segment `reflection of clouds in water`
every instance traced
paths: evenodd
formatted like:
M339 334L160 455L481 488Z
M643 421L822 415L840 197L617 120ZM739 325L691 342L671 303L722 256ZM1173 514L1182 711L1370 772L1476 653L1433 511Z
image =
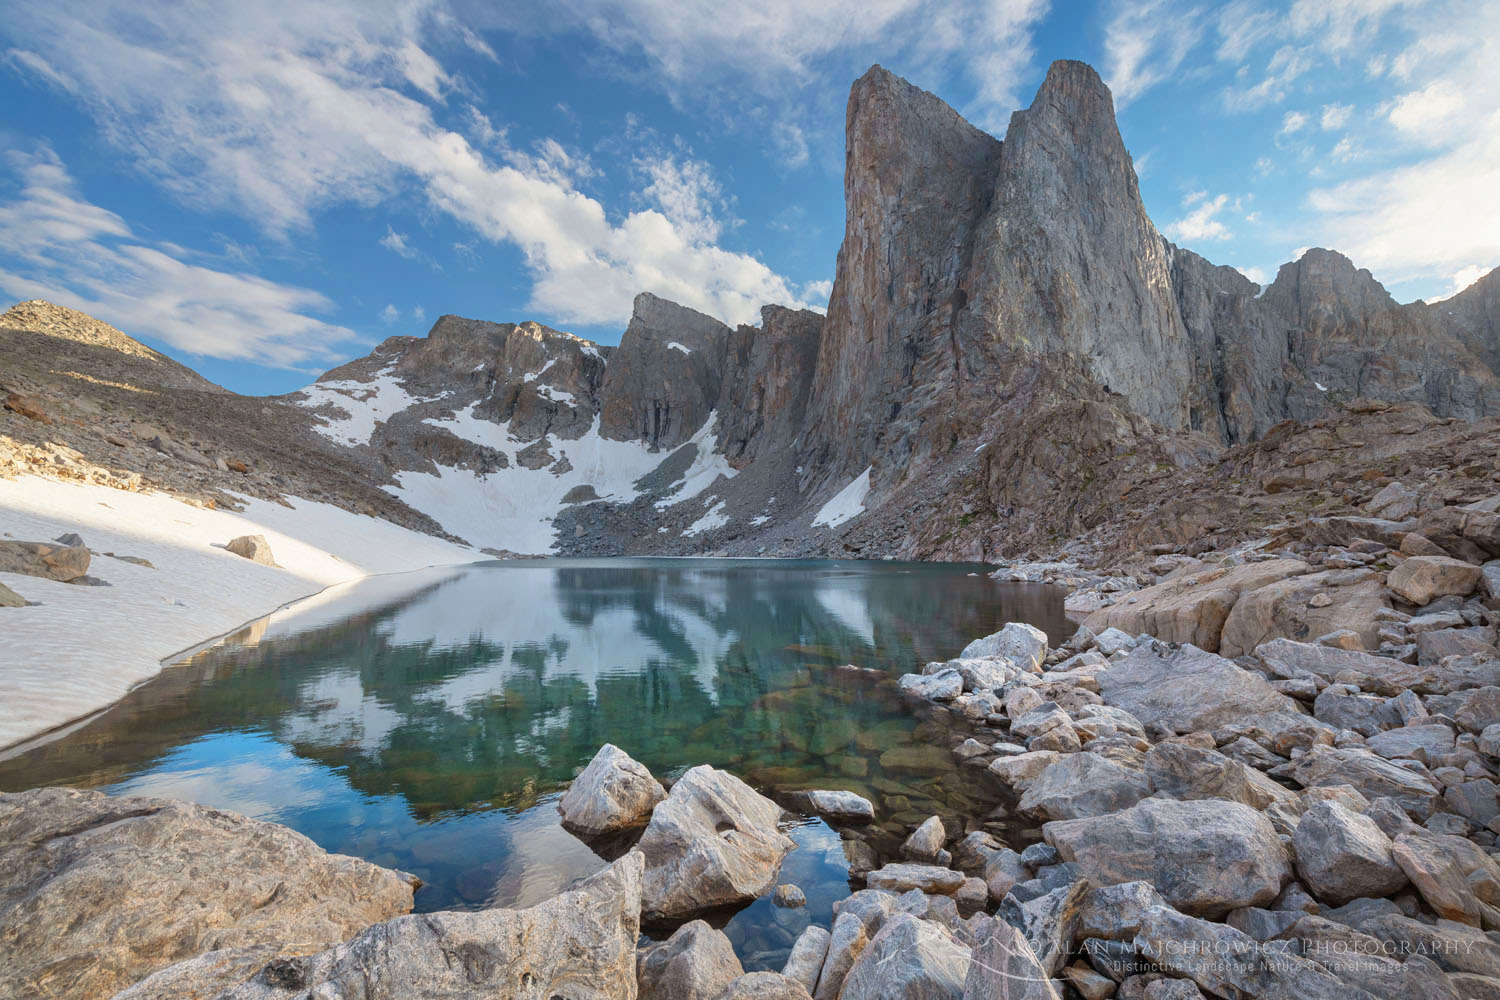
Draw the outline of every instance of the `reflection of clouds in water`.
M291 813L319 805L325 798L331 781L325 768L296 758L290 750L265 737L222 736L209 738L179 750L157 770L129 779L109 790L115 794L181 799L240 813L256 819L282 821ZM231 751L235 756L215 760L215 751ZM230 746L208 746L211 741Z
M562 828L556 806L556 796L543 800L534 807L512 818L506 826L512 852L500 863L497 880L489 901L493 905L512 907L532 906L556 895L573 882L604 867L607 863L581 841Z
M404 723L404 717L365 693L362 678L355 671L338 671L317 676L299 689L298 700L300 708L284 717L279 728L280 735L288 742L321 745L351 745L372 753L383 746L388 735Z

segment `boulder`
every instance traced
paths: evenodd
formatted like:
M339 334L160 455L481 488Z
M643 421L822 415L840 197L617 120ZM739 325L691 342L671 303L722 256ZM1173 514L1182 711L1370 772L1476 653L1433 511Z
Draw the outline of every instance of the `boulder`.
M1152 793L1151 784L1141 770L1091 752L1068 754L1045 769L1027 788L1018 805L1020 814L1036 819L1059 820L1101 815L1126 809Z
M1319 900L1339 906L1355 898L1388 896L1407 884L1407 877L1393 858L1391 841L1373 821L1333 801L1326 801L1308 810L1300 820L1293 838L1297 871L1302 881Z
M1023 792L1049 767L1064 757L1060 753L1050 750L1036 750L997 759L988 765L988 771L1017 792Z
M1370 736L1366 743L1367 748L1372 752L1387 759L1409 758L1426 762L1435 757L1451 753L1455 745L1455 735L1453 729L1446 725L1435 723L1424 725L1408 725L1384 731Z
M895 897L887 897L886 909L878 912L877 919L868 920L858 909L848 908L834 916L829 942L814 992L815 1000L838 1000L846 976L855 961L867 946L870 938L884 920Z
M4 584L0 582L0 607L23 607L27 605L26 599Z
M1166 905L1165 901L1148 881L1135 881L1090 889L1083 902L1077 928L1077 936L1082 939L1092 938L1105 940L1128 941L1138 932L1145 911L1156 905Z
M225 547L227 551L261 565L276 566L268 540L262 535L246 535L234 538Z
M1492 560L1483 564L1481 571L1480 589L1491 599L1500 599L1500 560Z
M1500 864L1472 842L1463 837L1414 832L1401 834L1394 838L1392 851L1394 859L1426 902L1441 918L1491 930L1500 930L1500 912L1494 908L1500 901Z
M1423 821L1441 806L1441 791L1431 782L1417 773L1392 763L1363 748L1317 746L1284 767L1286 774L1305 787L1349 785L1371 800L1384 796L1390 797L1415 819Z
M1280 1000L1376 1000L1372 995L1337 978L1317 964L1300 957L1285 947L1265 946L1232 927L1195 918L1162 906L1149 909L1134 942L1137 952L1167 971L1190 979L1210 996L1239 998L1274 997Z
M964 692L964 677L956 670L945 668L937 673L929 675L923 674L904 674L898 681L899 688L904 692L919 697L939 701L951 701Z
M1438 664L1450 656L1472 656L1488 661L1500 659L1500 649L1496 648L1497 630L1491 626L1478 626L1469 628L1457 628L1425 633L1416 636L1418 663L1425 666Z
M0 984L2 996L107 997L157 971L211 951L219 954L186 975L163 973L163 981L188 981L205 996L244 980L273 958L328 948L374 923L411 910L413 888L409 877L351 857L326 853L310 840L284 827L189 803L60 788L43 788L0 796Z
M809 993L802 983L783 975L767 971L748 973L734 980L711 1000L811 1000Z
M844 980L838 1000L961 1000L970 964L970 949L957 941L939 925L904 913L891 916L857 958Z
M1474 591L1483 573L1478 565L1443 556L1411 556L1390 572L1387 581L1388 589L1412 605L1423 606L1444 595L1466 596Z
M1015 894L1007 896L998 909L997 916L1021 931L1043 969L1052 977L1058 973L1073 950L1082 909L1090 887L1085 879L1076 879L1041 895L1023 901Z
M981 918L981 924L975 931L973 949L961 1000L1058 1000L1059 995L1023 934L1004 920L992 918Z
M634 851L572 889L528 909L491 909L472 912L446 911L401 917L371 926L343 944L311 956L278 960L250 981L221 995L219 1000L290 1000L294 997L357 997L361 1000L406 1000L413 997L501 996L508 997L629 997L636 992L636 941L639 934L643 857Z
M1124 811L1110 815L1046 823L1043 828L1044 839L1096 886L1147 880L1171 904L1186 912L1217 918L1238 907L1263 905L1274 899L1292 876L1286 852L1270 822L1259 812L1242 804L1213 800L1179 801L1149 798Z
M646 767L612 744L604 744L564 793L558 804L563 826L587 836L596 836L644 825L649 819L654 806L666 797L666 792Z
M879 889L901 893L915 888L927 893L948 895L956 892L966 882L966 875L937 865L891 863L866 875L866 885L871 889Z
M1428 710L1446 715L1451 718L1466 731L1477 734L1500 719L1500 686L1482 686L1428 699Z
M652 922L681 920L713 908L747 902L769 891L776 882L783 857L796 845L777 828L781 809L734 776L703 764L688 771L676 782L667 798L657 805L637 847L647 861L642 887L642 919Z
M1174 650L1164 650L1159 643L1142 644L1108 670L1098 675L1099 692L1106 704L1126 710L1144 725L1160 724L1178 733L1211 730L1257 715L1272 712L1296 712L1296 705L1290 698L1274 690L1262 675L1238 667L1233 662L1189 644Z
M87 575L91 559L90 551L82 545L70 546L47 542L32 542L0 540L0 572L40 577L63 582L69 582Z
M782 971L782 975L799 983L809 994L816 988L818 976L827 955L830 941L830 931L812 923L802 933L794 943Z
M1410 954L1402 962L1377 938L1320 915L1302 914L1295 923L1281 932L1279 943L1295 942L1296 950L1345 982L1378 997L1420 997L1424 1000L1470 1000L1469 994L1459 995L1441 968L1424 954Z
M1391 482L1381 489L1365 506L1365 511L1374 517L1396 521L1401 521L1416 514L1420 497L1417 493L1399 482Z
M1029 672L1040 672L1042 662L1047 655L1048 639L1047 634L1029 624L1010 622L999 631L967 644L960 655L961 660L989 657L1005 657Z
M795 808L837 822L871 822L874 818L874 806L869 800L853 792L838 790L811 790L794 793L789 797Z
M1225 657L1245 656L1261 644L1276 638L1306 639L1342 630L1355 632L1366 649L1376 649L1380 644L1377 612L1391 607L1379 574L1369 569L1332 570L1290 577L1241 594L1224 623L1218 652Z
M732 981L744 975L744 971L727 936L699 919L683 925L666 941L642 951L637 957L636 972L640 1000L712 1000Z
M901 846L901 853L905 857L927 861L936 860L943 851L943 845L947 835L939 817L934 815L919 825Z
M1241 595L1286 578L1308 572L1308 564L1294 559L1274 559L1232 567L1179 571L1161 582L1132 593L1125 599L1090 615L1083 624L1097 634L1109 628L1117 628L1131 635L1149 634L1163 641L1190 644L1211 652L1218 650L1224 624Z

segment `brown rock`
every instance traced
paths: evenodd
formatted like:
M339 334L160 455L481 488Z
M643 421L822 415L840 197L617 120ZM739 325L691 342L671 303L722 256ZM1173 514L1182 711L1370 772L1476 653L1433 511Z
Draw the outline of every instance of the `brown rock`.
M1377 612L1391 607L1379 577L1373 570L1334 570L1291 577L1242 594L1224 623L1219 652L1226 657L1242 656L1274 638L1308 639L1339 630L1355 631L1367 650L1379 647Z
M90 566L91 556L88 549L81 545L69 546L47 543L0 540L0 571L40 577L65 582L85 576Z
M1411 604L1423 606L1440 597L1448 595L1466 596L1474 591L1481 577L1481 567L1444 556L1413 556L1403 562L1390 573L1386 583L1391 591Z
M226 550L258 564L272 567L276 566L268 541L263 535L248 535L235 538L226 545Z
M1132 635L1149 634L1163 641L1189 643L1210 652L1218 651L1222 630L1240 596L1281 580L1308 572L1310 566L1298 560L1276 559L1233 567L1175 573L1162 582L1135 592L1116 604L1096 612L1085 619L1085 626L1097 633L1112 626Z

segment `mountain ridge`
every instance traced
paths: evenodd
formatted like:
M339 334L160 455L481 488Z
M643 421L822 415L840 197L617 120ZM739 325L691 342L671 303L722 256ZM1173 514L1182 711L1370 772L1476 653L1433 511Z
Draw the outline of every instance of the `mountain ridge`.
M1398 305L1373 276L1334 251L1310 249L1264 286L1165 239L1147 215L1106 86L1087 64L1060 60L1000 140L973 126L943 101L876 65L853 84L846 118L846 228L827 316L768 304L759 327L729 325L643 291L618 346L609 348L535 322L499 323L442 315L424 337L394 337L294 393L268 399L302 449L363 477L359 503L374 492L448 533L495 552L838 555L975 558L1046 549L1118 519L1121 498L1188 470L1228 467L1286 422L1359 420L1372 399L1471 421L1500 415L1500 269L1443 303ZM820 508L860 483L860 503L835 525L813 523ZM326 475L311 486L338 491Z

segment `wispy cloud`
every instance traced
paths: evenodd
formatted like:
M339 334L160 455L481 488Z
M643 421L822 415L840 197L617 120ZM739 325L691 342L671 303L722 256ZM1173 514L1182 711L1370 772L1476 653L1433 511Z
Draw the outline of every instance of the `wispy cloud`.
M1121 0L1115 4L1113 16L1106 28L1105 47L1105 78L1113 94L1117 106L1123 107L1151 88L1172 76L1202 36L1201 11L1157 0Z
M564 323L623 324L635 293L648 289L733 322L752 322L765 302L799 303L796 286L754 257L717 246L721 220L701 204L687 205L672 184L706 185L704 177L653 175L643 196L650 206L612 219L605 206L574 186L593 166L555 141L543 140L533 152L510 149L491 126L476 141L439 124L434 111L461 88L433 53L462 37L451 14L438 0L391 0L308 5L288 0L226 7L203 0L164 6L61 0L57 4L27 6L21 21L30 37L46 40L44 56L70 78L109 139L146 172L192 206L236 211L279 238L310 229L318 212L343 203L372 205L414 188L430 206L489 240L519 246L534 281L530 307ZM691 30L730 46L747 44L753 25L705 6L676 20L680 40ZM392 229L382 243L399 254L410 245ZM786 54L792 66L812 48L804 41ZM649 24L672 22L663 6ZM500 149L494 160L481 146Z
M1184 200L1184 206L1190 209L1187 214L1163 227L1163 232L1176 242L1185 243L1227 239L1232 235L1227 225L1218 217L1230 203L1228 194L1219 194L1211 199L1202 191L1189 194Z
M406 234L397 232L388 224L386 234L378 240L380 245L404 258L412 259L417 256L416 250L409 245Z
M5 163L22 181L17 196L0 204L0 286L15 298L44 298L107 318L113 324L196 355L288 367L334 358L357 338L353 331L309 315L330 311L333 304L318 292L272 282L252 274L231 272L185 262L175 247L153 246L137 239L123 218L80 197L62 161L48 148L31 153L12 152Z

